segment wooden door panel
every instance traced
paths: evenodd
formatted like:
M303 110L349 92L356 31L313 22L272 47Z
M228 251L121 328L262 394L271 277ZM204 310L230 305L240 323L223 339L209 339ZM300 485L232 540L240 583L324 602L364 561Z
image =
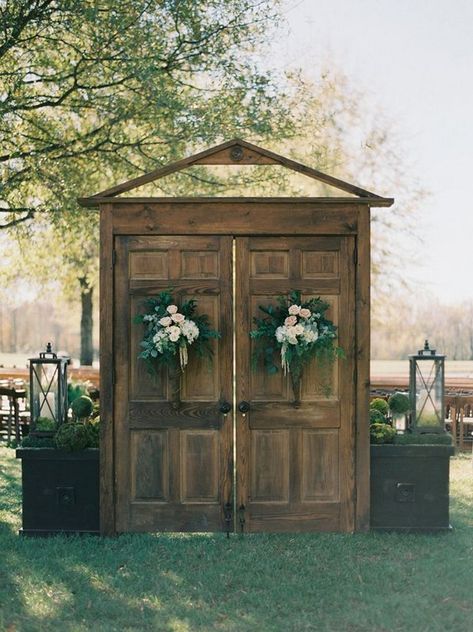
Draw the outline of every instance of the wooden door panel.
M219 399L232 400L232 286L231 237L155 237L133 236L116 238L115 285L116 289L115 334L120 341L115 360L116 493L117 505L116 519L118 531L219 530L226 528L223 511L224 504L232 501L233 451L232 417L224 417L219 410ZM214 354L212 362L196 358L190 349L189 362L181 382L181 406L176 409L170 399L170 385L166 368L159 370L157 375L149 375L144 361L138 358L144 326L133 324L133 318L143 307L143 300L171 287L178 303L190 298L197 299L199 312L208 314L211 326L221 332L222 338L211 342Z
M354 330L354 289L353 238L334 237L265 237L237 239L236 258L237 316L239 320L237 331L237 401L249 401L250 409L246 416L237 415L237 460L238 504L245 507L245 528L256 531L352 530L354 526L353 460L354 394L354 361L353 352ZM318 295L329 304L328 317L339 325L339 343L346 352L346 359L336 361L331 369L323 371L316 360L305 369L301 391L301 406L296 409L292 404L293 396L289 378L280 372L269 377L261 366L255 371L250 370L251 343L248 337L259 306L275 302L276 297L293 289L301 291L304 300Z
M252 431L251 454L251 470L254 474L251 479L251 498L256 502L266 501L271 503L280 502L288 503L289 497L289 432L285 430L259 430Z
M131 497L132 501L141 500L154 500L167 501L169 497L169 438L167 430L153 430L143 431L131 431L131 464L132 468L131 477Z
M302 430L302 444L303 448L301 469L302 473L301 496L303 501L339 501L339 470L338 466L339 442L339 432L335 429L325 430Z
M215 430L187 430L180 433L181 461L181 497L183 502L206 503L219 503L219 432Z

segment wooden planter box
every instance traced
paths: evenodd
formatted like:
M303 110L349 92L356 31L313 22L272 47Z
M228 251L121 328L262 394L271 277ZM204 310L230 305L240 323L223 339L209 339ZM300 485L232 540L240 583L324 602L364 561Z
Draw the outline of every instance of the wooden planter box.
M99 449L89 449L74 453L48 448L21 448L16 450L16 456L22 460L22 528L19 532L24 535L52 535L60 533L82 533L99 534Z
M371 445L371 528L381 530L411 530L440 531L452 529L449 523L449 459L454 453L454 447L445 445Z

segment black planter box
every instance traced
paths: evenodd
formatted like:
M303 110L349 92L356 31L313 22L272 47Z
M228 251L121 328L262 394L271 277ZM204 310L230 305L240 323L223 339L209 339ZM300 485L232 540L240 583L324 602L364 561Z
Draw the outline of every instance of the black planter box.
M84 533L99 534L99 449L88 449L73 453L49 448L21 448L16 450L16 456L22 460L22 528L19 532L24 535L52 535L60 533Z
M449 459L454 453L454 447L446 445L371 445L371 528L381 530L437 531L450 530L449 517Z

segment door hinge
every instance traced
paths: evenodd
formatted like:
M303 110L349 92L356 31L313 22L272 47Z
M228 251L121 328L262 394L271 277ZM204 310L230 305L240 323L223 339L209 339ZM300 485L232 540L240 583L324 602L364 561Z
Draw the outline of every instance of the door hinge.
M238 510L239 518L240 529L242 534L244 533L245 523L245 511L246 509L244 504L241 504Z
M356 266L358 262L358 249L356 244L355 244L353 252L353 262Z
M229 537L230 531L233 531L232 525L233 519L233 513L232 509L233 507L231 502L227 502L224 506L224 514L225 528L227 536L228 539Z

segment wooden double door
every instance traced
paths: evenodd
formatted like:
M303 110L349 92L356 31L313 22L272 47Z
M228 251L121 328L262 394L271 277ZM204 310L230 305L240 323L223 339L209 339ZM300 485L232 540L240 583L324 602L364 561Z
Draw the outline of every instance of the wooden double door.
M114 452L116 531L310 531L321 530L352 531L354 527L354 415L355 405L354 362L354 236L241 237L221 236L116 236L115 240L114 293ZM293 289L302 290L303 297L320 296L330 303L330 316L339 327L339 342L347 358L336 362L330 375L322 379L315 363L304 372L300 407L294 409L289 379L282 374L268 375L262 367L252 371L250 329L260 306ZM199 312L208 314L213 327L222 334L214 344L214 356L211 364L192 356L182 378L181 405L177 410L171 405L166 370L151 378L142 360L138 359L143 329L132 321L142 308L143 300L171 287L177 299L196 298Z

